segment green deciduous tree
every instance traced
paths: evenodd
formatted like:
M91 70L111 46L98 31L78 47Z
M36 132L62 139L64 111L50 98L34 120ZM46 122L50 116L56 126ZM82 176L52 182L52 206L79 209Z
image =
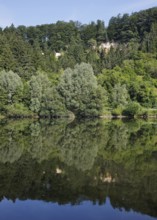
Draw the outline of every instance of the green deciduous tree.
M9 103L7 104L12 104L14 102L19 102L21 98L21 94L23 89L23 84L21 78L15 73L11 71L7 72L6 71L2 71L1 73L0 71L0 89L5 93L3 94L7 94L7 100L5 100Z
M140 104L136 102L130 102L126 107L123 112L123 114L128 116L133 117L139 114L140 114L141 108Z
M75 69L69 69L71 68L66 69L64 73L61 77L58 87L58 90L61 95L65 99L65 103L68 109L78 116L95 116L99 115L102 107L101 98L101 93L98 88L96 77L94 75L93 70L90 64L82 63L79 66L78 64L73 68Z
M112 105L113 107L117 107L119 105L125 106L128 103L129 99L129 95L127 90L126 85L122 84L124 85L120 85L119 83L115 85L112 91L112 96L111 94L112 101Z
M30 82L29 81L30 89L30 95L31 97L30 108L33 112L38 113L40 111L40 107L42 92L42 87L40 79L39 81L38 78L36 76L32 76Z
M30 81L29 80L30 92L30 108L33 112L37 113L41 116L46 117L51 117L58 116L67 115L67 111L62 97L59 95L57 90L53 87L52 86L49 79L48 79L47 75L42 73L38 72L38 75L34 76L33 75Z

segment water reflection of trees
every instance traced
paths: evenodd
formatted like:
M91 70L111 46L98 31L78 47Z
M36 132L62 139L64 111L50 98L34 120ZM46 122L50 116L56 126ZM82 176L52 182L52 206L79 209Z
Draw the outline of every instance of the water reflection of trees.
M59 145L60 152L61 158L62 161L69 166L73 166L79 170L85 171L86 170L90 170L93 166L95 159L96 155L97 156L99 137L100 136L97 132L99 126L97 122L98 121L92 122L87 121L89 122L83 123L75 123L71 125L66 128L64 136Z
M99 135L97 132L98 124L100 123L94 122L80 123L76 123L69 125L65 122L57 122L53 124L50 123L43 126L42 122L36 122L28 123L25 128L25 131L20 129L16 130L13 121L13 127L7 125L1 127L2 133L1 132L0 159L1 162L13 162L19 159L23 154L28 153L35 159L39 162L43 161L58 155L61 160L62 161L70 166L74 166L78 169L84 170L88 170L92 168L98 149L98 141Z
M157 142L157 124L140 121L130 121L126 122L120 121L89 121L69 124L65 121L57 120L53 122L39 121L34 122L26 121L20 122L14 121L10 123L0 125L0 176L1 180L0 185L0 198L6 197L15 200L16 198L25 199L29 198L34 199L39 199L61 203L70 203L74 204L78 203L85 198L103 204L107 196L110 197L111 203L113 207L131 209L152 215L157 216L156 208L157 200L157 150L156 146Z

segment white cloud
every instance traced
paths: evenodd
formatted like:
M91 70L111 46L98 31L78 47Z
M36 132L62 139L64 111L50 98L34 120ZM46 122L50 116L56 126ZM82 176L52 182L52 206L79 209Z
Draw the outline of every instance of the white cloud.
M7 26L9 26L13 23L14 23L12 15L9 9L7 9L4 5L0 5L0 27L4 27L3 28Z

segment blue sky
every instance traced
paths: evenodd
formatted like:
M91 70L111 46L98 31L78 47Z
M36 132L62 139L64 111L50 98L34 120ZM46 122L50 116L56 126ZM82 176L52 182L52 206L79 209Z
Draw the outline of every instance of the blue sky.
M0 26L3 27L8 26L13 23L15 26L22 25L26 25L26 26L50 23L55 23L57 20L68 21L70 20L79 21L84 24L85 23L89 23L98 19L104 20L107 25L110 18L119 14L136 12L137 11L157 6L157 0L0 0Z

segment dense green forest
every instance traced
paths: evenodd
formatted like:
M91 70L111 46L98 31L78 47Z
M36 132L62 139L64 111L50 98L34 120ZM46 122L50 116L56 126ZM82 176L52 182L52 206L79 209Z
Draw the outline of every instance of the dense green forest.
M104 21L98 20L89 24L81 24L80 22L68 21L70 22L59 21L54 24L49 24L26 27L27 26L20 26L16 27L13 25L0 30L0 115L11 117L56 117L74 115L78 117L93 117L103 115L109 115L145 116L157 114L157 12L157 7L134 13L130 15L126 14L110 18L107 28Z

